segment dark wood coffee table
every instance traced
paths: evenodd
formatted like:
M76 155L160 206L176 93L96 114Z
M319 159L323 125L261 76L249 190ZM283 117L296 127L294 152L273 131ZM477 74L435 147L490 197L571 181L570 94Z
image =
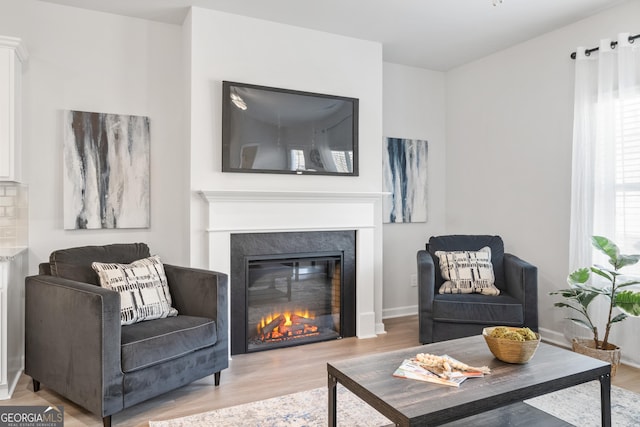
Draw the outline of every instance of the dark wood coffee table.
M610 365L611 364L541 342L533 358L526 364L510 364L499 361L490 352L482 336L475 336L396 351L366 356L327 364L329 397L328 406L330 426L336 426L336 388L338 382L366 402L398 426L425 426L439 425L465 419L460 425L469 425L467 417L475 416L473 425L497 425L490 422L508 418L510 413L514 414L516 425L533 425L531 421L544 417L556 420L555 425L569 425L521 402L527 399L597 379L600 381L602 426L611 427L610 390ZM490 366L492 373L482 378L468 378L459 388L394 377L391 375L404 359L414 357L417 353L446 354L472 366Z

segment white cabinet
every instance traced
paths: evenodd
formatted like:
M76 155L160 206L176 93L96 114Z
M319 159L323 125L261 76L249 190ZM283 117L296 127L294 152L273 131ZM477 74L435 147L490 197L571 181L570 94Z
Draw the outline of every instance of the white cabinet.
M7 181L20 182L21 178L21 93L22 66L27 57L27 53L20 39L12 37L0 36L0 181Z
M0 248L0 399L10 399L21 374L24 364L24 282L27 272L27 248Z

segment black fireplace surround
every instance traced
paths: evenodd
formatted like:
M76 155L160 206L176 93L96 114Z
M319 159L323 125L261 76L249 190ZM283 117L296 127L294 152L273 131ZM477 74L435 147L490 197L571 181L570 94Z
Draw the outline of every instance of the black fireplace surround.
M253 260L262 258L269 259L298 255L304 258L312 254L319 256L329 253L340 254L341 283L340 288L340 314L339 337L348 337L355 336L356 307L355 243L356 239L355 229L334 231L284 232L252 233L231 234L231 269L230 286L231 308L230 316L231 336L231 355L240 354L259 350L249 348L248 317L248 300L247 277L248 265ZM287 345L306 344L305 340L298 343L293 342Z

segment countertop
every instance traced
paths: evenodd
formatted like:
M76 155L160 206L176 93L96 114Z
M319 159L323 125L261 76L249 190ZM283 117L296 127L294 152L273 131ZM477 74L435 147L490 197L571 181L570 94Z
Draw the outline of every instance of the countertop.
M5 248L0 248L0 262L12 261L17 255L27 250L27 247L7 247Z

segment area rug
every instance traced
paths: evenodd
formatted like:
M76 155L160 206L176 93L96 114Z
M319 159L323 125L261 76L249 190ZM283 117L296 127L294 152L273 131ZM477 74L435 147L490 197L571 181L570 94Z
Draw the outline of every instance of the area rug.
M235 427L239 425L249 425L257 427L326 427L327 423L327 388L319 388L292 394L175 419L149 422L149 427ZM600 426L600 415L599 382L594 381L528 400L527 403L574 425L582 427ZM389 425L391 422L350 392L339 385L337 403L338 425L347 427L376 427ZM612 417L612 425L618 427L635 427L640 425L640 395L618 387L613 386L611 395Z
M600 396L600 385L598 381L592 381L587 383L525 401L527 403L556 417L580 427L601 427ZM635 393L612 385L611 395L612 427L633 427L640 426L640 394Z

